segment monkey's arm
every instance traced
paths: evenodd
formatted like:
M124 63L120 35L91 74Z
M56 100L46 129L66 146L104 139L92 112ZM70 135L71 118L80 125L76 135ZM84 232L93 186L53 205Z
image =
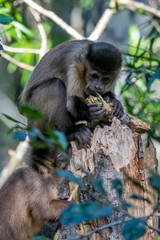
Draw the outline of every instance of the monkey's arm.
M123 107L120 102L121 101L117 100L112 92L107 92L101 97L103 97L105 101L109 103L109 102L113 102L114 106L114 111L113 113L118 119L122 117L124 113Z
M69 203L68 201L64 200L55 200L47 201L42 198L45 198L46 196L41 195L38 202L38 197L33 206L33 208L31 205L33 218L38 219L41 221L47 221L47 222L51 221L55 221L59 219L60 218L60 214L64 209L68 207Z

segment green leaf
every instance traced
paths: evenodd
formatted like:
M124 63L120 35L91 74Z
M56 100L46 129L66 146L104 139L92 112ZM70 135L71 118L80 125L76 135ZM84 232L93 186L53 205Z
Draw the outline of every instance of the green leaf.
M39 111L36 109L26 105L22 105L20 108L20 112L21 114L26 116L30 119L35 120L42 120L44 119L44 115Z
M34 237L30 240L48 240L50 239L43 236L36 236L38 237Z
M120 198L121 198L122 195L124 190L123 191L123 187L122 180L120 179L116 179L112 180L112 189L115 189Z
M69 181L77 183L79 185L83 185L83 179L81 177L77 177L72 173L66 170L56 170L56 172L55 170L56 174L64 177L68 179Z
M151 176L149 178L148 182L150 186L158 191L159 194L160 192L160 175L159 174L154 172L150 170Z
M150 200L147 198L145 198L141 196L134 193L129 196L130 199L139 200L145 201L150 204L151 204Z
M160 79L160 66L159 69L158 67L155 73L156 74L153 74L147 85L148 90L149 89L154 81L156 80L154 79Z
M103 182L102 179L98 178L92 178L91 183L92 185L95 190L103 195L107 195L103 186Z
M27 135L28 135L26 131L18 131L14 133L14 139L18 140L23 141L26 139Z
M34 35L31 30L19 22L13 21L12 24L14 27L18 29L22 32L28 36L32 38L34 37Z
M86 173L86 174L88 178L88 179L95 191L99 192L101 194L106 196L107 195L105 190L103 186L103 182L102 179L98 178L94 178L91 176L93 175L87 172Z
M0 43L0 50L3 50L3 47Z
M139 182L133 178L132 178L127 174L125 172L125 175L126 179L132 182L132 184L135 184L133 185L144 191L144 187L139 183L141 182Z
M129 203L124 200L121 201L121 202L124 207L127 208L133 208L134 207L133 204Z
M56 146L60 149L64 151L66 151L66 150L68 146L68 142L66 137L65 134L59 131L55 130L52 129L50 125L47 125L46 128L46 133L50 136L53 141L53 142L55 145Z
M4 116L9 120L13 122L21 124L25 126L27 126L25 124L13 118L8 115L3 113Z
M125 223L122 229L123 235L125 240L136 240L141 237L146 233L146 225L147 225L146 221L136 219L132 219Z
M32 147L37 148L44 148L42 149L48 148L48 144L45 143L41 141L31 141L30 144Z
M5 28L0 29L0 34L4 33L5 32L6 32L12 28L14 27L12 25L8 25L4 27Z
M0 15L0 24L5 24L3 25L8 24L13 21L13 19L5 15L1 14Z
M100 218L104 217L111 216L113 212L112 208L98 203L92 201L88 201L81 204L70 205L68 208L61 213L61 220L60 220L62 224L76 224L80 223L84 221L89 221L93 219Z

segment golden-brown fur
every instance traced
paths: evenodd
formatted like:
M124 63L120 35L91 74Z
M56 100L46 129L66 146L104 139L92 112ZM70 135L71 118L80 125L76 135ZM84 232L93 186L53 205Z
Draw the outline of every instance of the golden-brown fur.
M53 222L59 220L60 212L68 206L68 202L66 201L57 199L57 186L59 181L58 176L52 173L54 168L55 164L49 160L55 159L52 155L52 158L40 159L37 155L33 155L29 166L20 168L13 173L9 178L0 191L0 240L26 240L38 233L40 230L42 225L47 223L51 220Z

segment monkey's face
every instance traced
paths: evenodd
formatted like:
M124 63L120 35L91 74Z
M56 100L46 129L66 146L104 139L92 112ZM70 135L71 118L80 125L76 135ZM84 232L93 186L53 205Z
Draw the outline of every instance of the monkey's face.
M94 94L95 95L96 93L103 94L105 91L105 85L103 81L102 75L97 71L94 70L92 71L87 72L86 77L87 86L86 87L86 91L90 96L90 94Z
M118 69L114 69L110 70L101 68L98 67L93 64L89 63L89 61L86 61L85 68L85 75L86 85L85 94L88 95L96 95L96 93L100 93L98 94L102 95L107 91L111 88L110 87L113 83L116 77L119 72L120 68Z

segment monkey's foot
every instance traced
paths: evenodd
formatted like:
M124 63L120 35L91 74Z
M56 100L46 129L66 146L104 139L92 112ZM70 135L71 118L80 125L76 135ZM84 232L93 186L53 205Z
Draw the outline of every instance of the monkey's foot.
M84 144L89 144L91 139L91 134L92 136L91 130L87 127L84 126L80 128L76 131L68 135L68 139L69 141L73 140L77 140L79 142L77 143Z

